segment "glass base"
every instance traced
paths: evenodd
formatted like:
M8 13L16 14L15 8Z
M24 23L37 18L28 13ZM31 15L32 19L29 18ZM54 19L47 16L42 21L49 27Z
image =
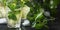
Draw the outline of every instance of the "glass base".
M8 30L19 30L19 28L8 28Z
M16 24L18 25L11 25L13 26L8 25L7 24L8 28L20 28L20 25Z

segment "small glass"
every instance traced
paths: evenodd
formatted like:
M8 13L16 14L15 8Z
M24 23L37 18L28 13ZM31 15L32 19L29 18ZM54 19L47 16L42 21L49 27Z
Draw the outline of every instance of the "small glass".
M8 18L7 23L8 28L20 28L21 20L21 16L20 9L18 8L21 8L17 6L20 4L16 4L18 3L14 0L9 1L9 0L7 1L7 5L10 9L7 14L7 20Z
M7 18L6 14L7 15L6 9L6 5L5 7L4 5L1 1L0 3L0 24L6 24L7 22L6 16Z
M19 28L20 26L21 21L20 12L18 14L14 14L18 11L13 12L9 11L11 12L8 12L8 18L7 16L8 22L8 27L11 28Z

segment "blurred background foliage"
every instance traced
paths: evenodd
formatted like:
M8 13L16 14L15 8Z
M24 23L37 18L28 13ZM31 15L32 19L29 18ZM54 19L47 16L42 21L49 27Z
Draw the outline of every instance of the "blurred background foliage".
M27 14L27 19L31 22L31 26L37 29L40 29L44 27L47 27L47 23L49 19L48 18L55 17L57 12L57 6L60 2L59 3L60 0L0 0L0 2L1 2L6 6L7 6L12 10L10 11L15 12L15 9L18 9L24 6L25 5L29 6L30 7L30 11L28 15ZM47 17L44 15L45 11L46 11L50 12L50 16L48 17ZM9 18L11 18L10 16ZM47 14L46 13L46 15L47 15ZM15 15L14 14L14 16L15 16ZM13 19L14 19L14 18L13 17ZM16 18L15 17L15 19L16 19Z

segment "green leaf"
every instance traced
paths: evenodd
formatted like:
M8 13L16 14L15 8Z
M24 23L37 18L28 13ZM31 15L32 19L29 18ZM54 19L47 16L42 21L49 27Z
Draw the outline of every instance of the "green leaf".
M7 16L9 17L7 18L12 19L16 21L17 19L15 15L16 14L12 14L12 13Z
M6 0L2 0L4 5L5 7L6 5Z
M13 12L15 10L16 6L16 4L15 3L12 3L8 4L8 6Z
M42 24L38 23L35 25L36 30L37 29L39 29L43 28L44 25L41 23Z
M42 23L45 25L46 23L47 25L48 20L45 18Z
M37 19L38 18L42 18L43 16L44 10L42 8L40 12L35 19L36 21Z

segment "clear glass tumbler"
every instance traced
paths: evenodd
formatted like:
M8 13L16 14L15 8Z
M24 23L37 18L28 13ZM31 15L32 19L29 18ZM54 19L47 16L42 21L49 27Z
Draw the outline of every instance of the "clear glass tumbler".
M7 17L8 21L7 19L7 24L9 28L20 28L21 20L21 15L19 7L20 8L19 6L18 8L19 5L16 0L10 0L12 1L8 0L7 2L7 6L8 6L10 10L8 10Z
M7 15L6 17L7 13L6 10L6 6L4 6L4 5L1 1L0 3L0 24L4 24L7 23L7 18L6 20Z

